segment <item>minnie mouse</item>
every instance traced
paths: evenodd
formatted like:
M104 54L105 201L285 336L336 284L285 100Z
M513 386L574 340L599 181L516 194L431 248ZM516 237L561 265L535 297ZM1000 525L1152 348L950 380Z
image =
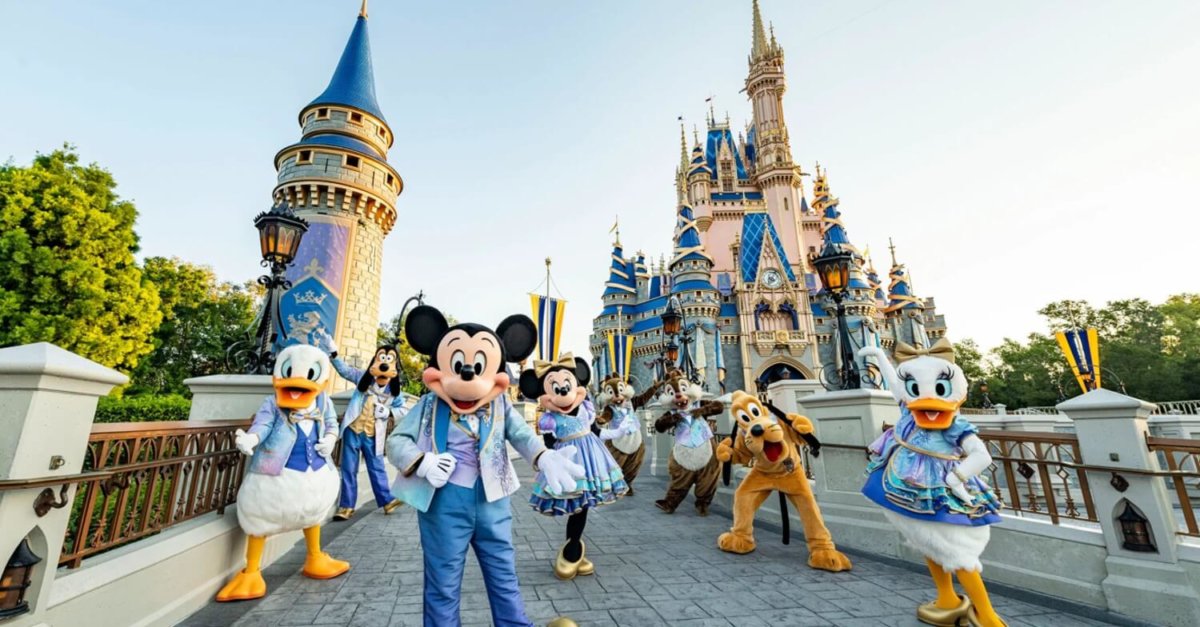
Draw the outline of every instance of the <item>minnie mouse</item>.
M393 488L397 496L417 510L424 561L424 624L429 625L458 625L463 571L468 546L473 547L485 582L495 625L533 625L526 615L517 580L509 497L520 485L507 453L508 444L540 471L555 492L570 492L585 470L570 460L575 447L548 450L504 394L511 382L504 365L527 358L536 344L536 329L531 318L517 314L504 319L495 330L473 322L450 326L442 312L424 304L411 310L404 328L409 345L431 360L422 377L429 390L405 416L386 442L387 459L401 471Z
M566 542L559 552L554 564L555 576L567 581L578 575L592 575L596 568L585 556L585 547L581 539L589 508L614 502L628 491L621 468L601 442L621 434L615 430L602 430L594 424L595 411L586 389L591 373L586 361L567 352L554 362L535 360L532 369L522 373L519 384L521 393L528 398L537 398L544 411L537 424L546 444L564 452L568 448L577 449L585 474L568 491L560 490L540 474L535 482L530 502L534 509L548 516L568 515Z

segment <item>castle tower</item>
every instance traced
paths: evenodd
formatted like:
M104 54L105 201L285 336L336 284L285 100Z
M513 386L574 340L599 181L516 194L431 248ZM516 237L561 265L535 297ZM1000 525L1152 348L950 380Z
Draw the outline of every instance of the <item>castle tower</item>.
M889 274L891 280L888 290L889 303L885 310L888 324L892 330L896 341L901 341L917 347L929 347L930 341L925 326L923 302L913 292L910 278L904 265L897 262L895 254L895 246L888 240L892 258L892 267Z
M817 242L804 243L802 235L801 215L802 186L800 169L793 161L788 130L783 111L783 96L786 90L783 49L777 43L772 30L768 39L760 12L758 0L752 0L752 47L748 58L749 72L745 82L745 91L751 102L754 122L746 140L751 149L752 178L761 191L772 220L779 228L783 245L793 264L793 271L798 274L803 272L807 248Z
M709 385L708 390L717 390L719 384L717 376L718 352L716 320L721 306L717 289L712 284L713 261L702 244L698 227L690 205L681 205L678 211L674 250L669 266L671 277L670 298L678 300L683 311L687 326L694 327L690 355L697 368L702 371L702 380Z
M288 276L294 287L281 298L282 337L312 343L324 332L336 339L342 356L364 363L374 351L379 320L379 298L383 240L397 220L396 201L404 186L400 175L386 160L394 138L375 97L365 1L327 88L299 112L302 139L278 152L274 159L279 179L272 195L277 203L285 201L310 224Z

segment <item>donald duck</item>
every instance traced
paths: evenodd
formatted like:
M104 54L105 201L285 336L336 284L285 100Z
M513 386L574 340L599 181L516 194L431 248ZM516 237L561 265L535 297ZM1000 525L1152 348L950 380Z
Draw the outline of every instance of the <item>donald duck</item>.
M264 596L267 590L261 571L261 561L267 536L303 529L308 553L301 573L314 579L330 579L347 572L351 566L346 562L334 559L320 549L320 526L331 518L338 494L340 477L330 457L338 440L338 420L332 401L325 392L332 368L325 352L313 346L296 344L281 349L274 366L273 379L274 395L264 400L247 432L239 429L235 433L235 446L251 460L238 495L237 512L239 524L248 537L245 568L222 588L215 599L220 602L255 599Z
M876 357L885 379L901 409L900 420L869 446L870 459L863 495L885 509L884 514L910 545L923 554L937 589L937 600L918 607L917 618L926 624L951 627L964 621L970 625L1000 627L1005 625L992 606L980 574L982 568L980 557L990 538L990 525L1000 521L998 500L979 474L993 462L975 427L958 413L966 399L968 386L963 370L956 365L953 346L945 337L926 350L898 343L894 352L899 365L895 369L879 347L864 347L858 355ZM955 593L952 577L956 577L966 592L965 599Z

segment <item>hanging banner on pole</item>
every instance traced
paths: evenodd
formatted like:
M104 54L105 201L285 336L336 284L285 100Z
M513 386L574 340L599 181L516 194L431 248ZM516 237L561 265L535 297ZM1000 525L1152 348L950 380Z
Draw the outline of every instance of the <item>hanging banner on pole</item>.
M567 301L530 293L533 316L538 330L538 359L545 361L550 361L557 358L565 307Z
M629 365L631 361L633 345L629 336L622 332L609 332L608 337L608 358L612 368L611 372L621 377L624 381L628 381L630 372Z
M1075 329L1062 332L1056 332L1055 336L1062 351L1083 393L1101 388L1101 376L1098 334L1095 328Z

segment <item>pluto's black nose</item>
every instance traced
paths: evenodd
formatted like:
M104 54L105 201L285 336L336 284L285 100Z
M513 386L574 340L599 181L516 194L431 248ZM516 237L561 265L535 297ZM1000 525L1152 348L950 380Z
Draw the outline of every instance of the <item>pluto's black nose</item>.
M754 425L751 429L751 434L757 437L763 435L764 431L763 427L760 425Z

